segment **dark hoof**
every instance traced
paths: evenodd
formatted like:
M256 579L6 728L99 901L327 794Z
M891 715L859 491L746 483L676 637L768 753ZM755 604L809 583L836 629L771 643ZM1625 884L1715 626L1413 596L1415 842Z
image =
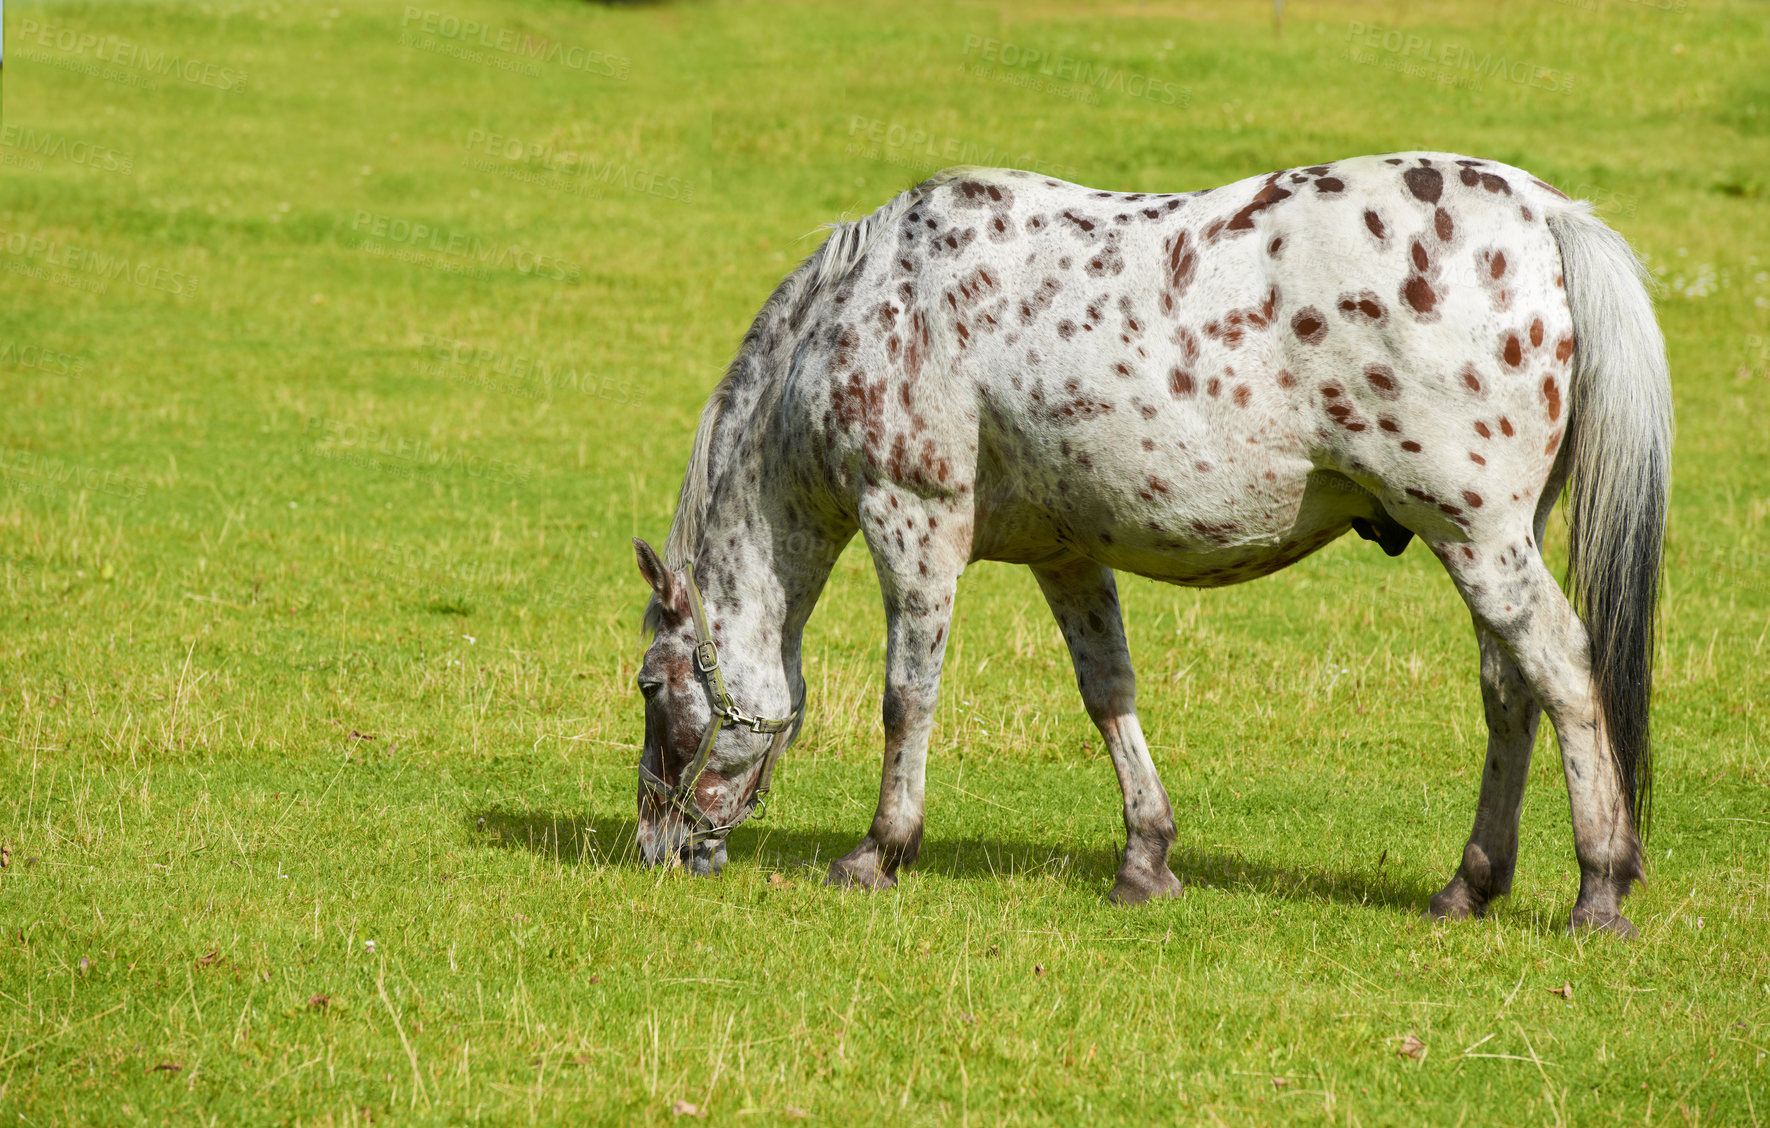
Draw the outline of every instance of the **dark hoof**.
M1180 896L1183 890L1181 883L1165 866L1159 874L1153 875L1141 872L1133 874L1121 872L1108 896L1110 902L1121 905L1135 905L1154 899L1174 898Z
M1457 921L1484 917L1488 906L1488 898L1475 891L1459 873L1441 891L1430 898L1426 918L1435 921Z
M894 888L897 883L893 876L881 870L872 856L855 857L851 855L832 862L826 882L827 886L846 889L853 888L876 890Z
M1569 932L1573 935L1604 933L1623 939L1634 939L1638 937L1638 931L1629 920L1618 912L1601 912L1576 907L1570 921Z

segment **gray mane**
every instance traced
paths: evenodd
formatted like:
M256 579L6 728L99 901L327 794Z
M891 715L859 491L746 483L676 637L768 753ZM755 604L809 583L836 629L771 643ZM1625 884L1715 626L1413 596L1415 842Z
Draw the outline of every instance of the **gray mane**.
M711 455L719 429L736 394L764 382L777 382L785 377L787 367L782 361L791 354L794 336L787 323L798 322L817 300L834 289L865 257L874 244L928 191L967 170L949 169L904 192L868 216L851 222L833 222L820 228L831 231L827 239L775 288L750 326L732 362L707 401L700 418L663 555L666 566L677 571L692 561L703 537L714 483L719 476ZM647 607L643 624L648 632L657 629L660 610L654 597Z

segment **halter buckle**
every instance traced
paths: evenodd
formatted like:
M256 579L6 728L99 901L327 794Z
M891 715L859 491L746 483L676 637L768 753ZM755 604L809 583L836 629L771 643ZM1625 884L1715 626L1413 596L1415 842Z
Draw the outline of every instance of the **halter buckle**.
M715 643L710 639L697 641L694 651L694 659L698 672L705 674L710 674L718 668L719 662L717 649Z

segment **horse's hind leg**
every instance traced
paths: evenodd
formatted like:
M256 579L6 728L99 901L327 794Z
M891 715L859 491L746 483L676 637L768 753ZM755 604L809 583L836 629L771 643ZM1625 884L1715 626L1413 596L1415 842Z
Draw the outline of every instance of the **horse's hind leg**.
M1033 569L1069 647L1084 705L1104 738L1122 789L1128 843L1110 898L1121 904L1177 895L1181 885L1167 865L1167 856L1175 837L1174 812L1150 757L1136 713L1134 679L1111 570L1086 560L1055 567Z
M1516 861L1521 806L1541 710L1518 667L1495 636L1476 622L1480 650L1482 696L1488 732L1488 748L1474 823L1455 876L1429 903L1430 917L1461 919L1483 916L1491 899L1509 892Z
M1452 576L1479 625L1495 639L1556 728L1568 790L1582 886L1570 920L1573 930L1600 929L1627 936L1635 931L1621 912L1621 900L1641 874L1641 853L1619 774L1599 724L1597 697L1592 683L1589 639L1584 626L1541 559L1537 542L1520 529L1513 537L1487 536L1471 542L1449 541L1429 542ZM1504 826L1515 826L1516 815L1502 810L1508 793L1496 783L1495 810L1506 817L1498 830L1483 831L1480 821L1471 842L1505 842ZM1515 756L1510 770L1522 779L1521 757ZM1458 888L1455 880L1440 898ZM1502 763L1501 779L1509 777ZM1489 799L1484 785L1482 803Z

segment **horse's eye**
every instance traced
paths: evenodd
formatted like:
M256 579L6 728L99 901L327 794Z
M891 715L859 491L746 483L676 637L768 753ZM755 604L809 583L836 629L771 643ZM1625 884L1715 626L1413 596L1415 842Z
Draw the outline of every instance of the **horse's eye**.
M664 684L662 680L641 677L638 682L641 693L648 700L653 697L663 688Z

